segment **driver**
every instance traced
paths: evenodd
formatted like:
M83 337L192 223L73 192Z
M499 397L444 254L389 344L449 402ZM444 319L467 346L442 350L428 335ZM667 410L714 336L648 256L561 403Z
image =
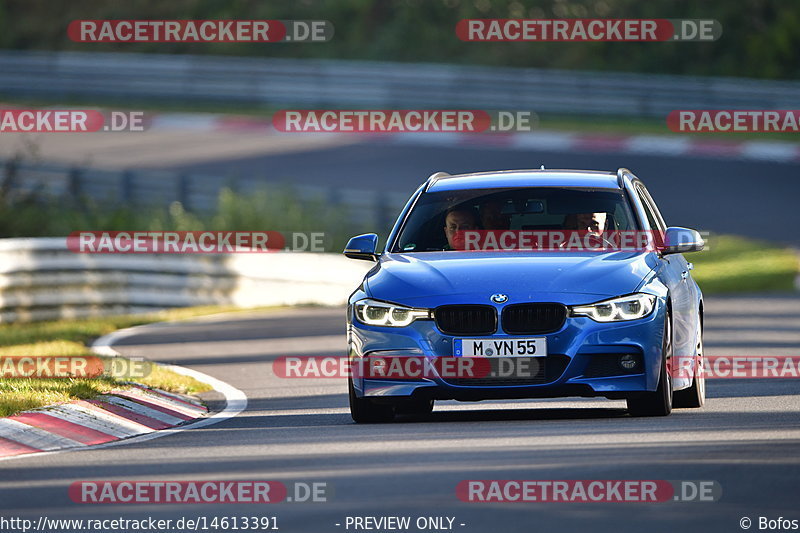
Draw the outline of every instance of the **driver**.
M583 244L591 247L611 245L602 234L606 231L608 223L610 222L608 213L604 212L588 212L566 215L563 225L563 228L569 232L576 231L581 233L580 239ZM567 240L558 246L563 249L567 248Z
M474 209L467 207L453 207L448 210L445 219L445 223L444 230L448 245L446 250L465 250L465 239L463 231L479 230L479 218L478 214Z
M593 213L582 213L567 215L563 225L564 229L569 230L586 231L598 235L605 231L608 217L607 212L595 212Z

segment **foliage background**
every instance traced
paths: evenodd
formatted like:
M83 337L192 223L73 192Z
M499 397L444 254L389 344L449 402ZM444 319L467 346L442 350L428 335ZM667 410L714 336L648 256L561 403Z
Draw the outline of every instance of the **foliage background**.
M47 0L0 0L0 48L21 49L149 52L351 59L416 62L441 62L529 67L785 79L797 79L800 73L800 3L796 0L561 0L309 0L280 1L244 0L142 0L115 3L104 0L59 1ZM462 18L712 18L722 23L723 36L714 43L466 43L455 38L455 23ZM324 19L333 22L337 33L329 43L267 44L215 43L210 44L132 43L106 44L73 43L65 36L68 22L78 19Z

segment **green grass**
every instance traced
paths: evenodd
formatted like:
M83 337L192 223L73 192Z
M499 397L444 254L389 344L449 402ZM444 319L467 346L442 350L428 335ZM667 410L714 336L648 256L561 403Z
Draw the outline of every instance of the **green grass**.
M6 378L0 379L0 417L9 416L21 411L67 402L78 399L88 399L115 390L130 388L128 381L108 376L101 376L93 378ZM190 377L181 375L154 364L149 364L151 372L147 377L136 379L136 382L150 387L182 394L193 394L208 391L211 387Z
M96 357L87 346L95 338L121 328L161 321L174 321L223 312L246 311L232 306L206 306L176 309L143 315L132 315L0 325L0 359L26 356L91 357L100 362L107 363L121 358ZM89 378L64 377L60 378L0 378L0 417L9 416L17 412L79 399L86 399L117 389L129 387L127 376L113 376L105 373L99 377ZM144 362L144 377L134 379L137 383L171 392L193 394L211 390L211 387L192 378L178 374L156 364Z
M18 412L71 401L77 399L88 399L122 386L115 379L107 377L88 379L43 379L21 378L0 379L0 417L10 416Z
M800 270L800 263L797 255L793 250L766 242L728 235L712 235L708 240L708 249L701 252L686 254L686 259L696 265L692 275L699 285L704 294L755 292L788 291L794 290L794 280Z

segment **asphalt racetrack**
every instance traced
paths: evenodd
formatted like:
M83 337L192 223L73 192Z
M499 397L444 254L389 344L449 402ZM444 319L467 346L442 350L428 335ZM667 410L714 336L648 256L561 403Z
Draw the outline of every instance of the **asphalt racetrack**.
M249 400L244 412L223 422L143 442L85 451L23 457L0 463L0 506L5 516L91 519L250 516L276 516L281 532L354 531L352 517L379 516L452 517L452 530L468 532L605 531L741 531L740 520L747 516L757 530L759 517L799 518L796 487L800 472L800 390L795 379L709 380L707 405L702 410L677 410L667 418L632 418L626 414L624 402L588 399L483 402L477 403L438 402L431 419L400 418L394 424L356 425L350 420L344 379L285 379L274 376L271 363L280 355L343 355L345 345L343 309L310 308L217 316L178 324L147 326L115 345L123 354L183 365L223 380L244 392ZM68 485L79 480L278 480L293 489L295 482L324 482L329 496L326 502L264 505L78 504L68 498ZM718 501L645 503L473 503L460 501L455 494L459 481L473 479L590 480L713 480L721 490ZM706 298L706 352L711 355L796 353L800 340L800 298L755 296Z

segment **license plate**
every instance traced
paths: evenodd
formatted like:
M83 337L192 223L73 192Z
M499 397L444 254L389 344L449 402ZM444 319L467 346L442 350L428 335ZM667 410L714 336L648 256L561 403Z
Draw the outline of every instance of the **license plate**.
M536 338L499 338L473 339L467 338L454 340L454 355L464 357L545 357L547 353L545 336Z

